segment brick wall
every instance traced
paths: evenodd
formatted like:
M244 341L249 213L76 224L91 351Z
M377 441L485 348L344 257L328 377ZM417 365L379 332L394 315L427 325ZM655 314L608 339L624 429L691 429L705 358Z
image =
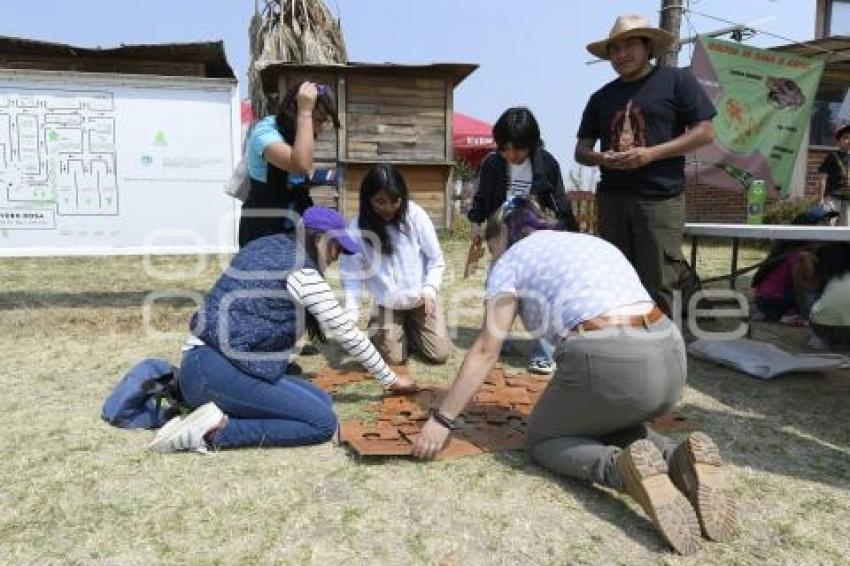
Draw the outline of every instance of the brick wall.
M686 188L686 217L688 222L739 223L744 222L746 218L746 202L744 190L719 189L703 185L691 185ZM804 191L805 197L814 197L817 193L817 170L829 149L810 148L808 153L807 164L806 186ZM776 198L768 198L767 206L775 202Z
M746 209L745 196L743 190L718 189L704 185L691 185L686 188L686 218L688 222L735 223L744 222L746 215Z
M816 196L818 192L817 183L818 175L817 171L827 154L833 150L829 149L811 148L810 147L807 160L807 170L806 181L805 196L810 197Z

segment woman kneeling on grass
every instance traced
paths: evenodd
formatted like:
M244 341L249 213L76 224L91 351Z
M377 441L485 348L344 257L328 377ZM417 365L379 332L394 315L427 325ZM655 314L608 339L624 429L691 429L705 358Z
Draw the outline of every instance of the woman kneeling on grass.
M161 429L149 448L161 452L249 446L297 446L329 441L338 427L330 396L304 379L287 375L290 353L306 327L308 333L322 340L327 336L335 340L383 385L394 392L407 392L415 387L409 378L395 375L364 335L346 317L321 273L341 255L360 253L360 245L346 234L344 219L334 210L312 206L306 210L295 234L277 234L254 240L240 250L225 273L218 279L191 323L192 334L184 353L178 380L183 399L195 410L185 418L176 417Z
M487 280L484 326L468 353L449 392L424 427L414 445L414 456L431 459L443 448L457 419L499 357L500 347L518 312L527 330L541 329L556 345L557 370L530 417L526 447L535 461L555 473L624 491L639 502L662 536L678 553L687 554L697 551L700 531L711 540L727 540L734 530L735 512L731 484L722 468L718 449L707 435L695 432L679 445L647 428L643 423L669 410L679 399L686 381L686 355L683 340L676 326L654 305L632 266L617 248L603 240L585 234L539 230L524 238L533 224L526 213L506 207L488 221L484 235L494 263Z
M445 266L444 258L433 223L425 210L410 199L405 181L398 169L389 164L377 164L369 171L360 186L360 216L350 224L352 232L364 234L361 243L363 254L345 256L341 261L342 285L345 295L345 306L351 318L357 321L361 291L364 281L375 302L374 312L370 322L369 334L375 346L388 362L395 365L405 363L411 345L428 361L439 364L445 363L449 354L449 339L445 320L437 299Z

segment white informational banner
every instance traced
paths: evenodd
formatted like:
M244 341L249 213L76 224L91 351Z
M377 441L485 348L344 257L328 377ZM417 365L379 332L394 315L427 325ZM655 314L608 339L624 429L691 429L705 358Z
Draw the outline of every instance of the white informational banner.
M232 252L235 248L239 203L224 194L222 188L239 157L241 131L237 85L233 80L181 77L44 72L0 70L0 256L14 256Z

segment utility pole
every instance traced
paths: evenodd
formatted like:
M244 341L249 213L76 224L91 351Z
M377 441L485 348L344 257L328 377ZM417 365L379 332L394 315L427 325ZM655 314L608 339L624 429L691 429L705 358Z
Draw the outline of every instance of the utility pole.
M677 67L678 63L678 54L680 46L680 31L683 7L684 0L662 0L661 4L660 19L660 28L665 30L673 35L675 39L670 51L659 58L659 64L665 66Z

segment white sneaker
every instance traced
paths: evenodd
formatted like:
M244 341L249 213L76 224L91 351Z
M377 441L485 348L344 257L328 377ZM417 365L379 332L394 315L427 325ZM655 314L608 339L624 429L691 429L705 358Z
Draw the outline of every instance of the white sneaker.
M204 436L213 429L225 426L227 422L227 417L212 401L199 407L185 417L175 417L166 423L158 432L152 442L148 445L149 449L156 452L165 453L180 451L193 451L201 453L207 453L208 449Z
M529 372L542 375L553 375L555 371L555 362L545 357L538 357L530 360L528 367Z

